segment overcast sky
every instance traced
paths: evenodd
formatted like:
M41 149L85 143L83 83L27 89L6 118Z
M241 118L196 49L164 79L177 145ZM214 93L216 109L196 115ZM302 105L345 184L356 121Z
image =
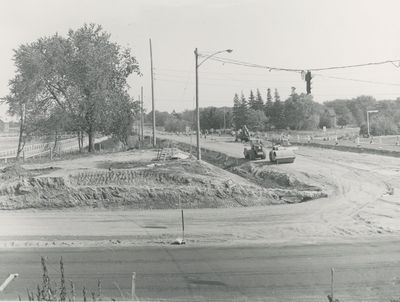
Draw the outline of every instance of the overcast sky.
M143 77L131 76L129 82L131 86L131 95L137 97L140 92L140 86L144 86L146 109L151 110L149 42L152 38L155 73L155 97L157 109L164 111L194 109L194 48L198 48L200 53L209 53L229 48L235 51L221 55L232 59L270 66L305 69L400 59L400 1L370 0L353 1L349 0L277 0L273 1L261 0L174 0L168 1L100 0L0 0L0 97L8 94L8 80L12 78L15 72L12 59L13 51L20 45L57 32L65 36L70 28L75 29L86 23L98 23L112 35L110 39L124 46L129 46L139 62ZM298 73L280 72L224 64L210 60L200 67L199 81L200 101L201 106L232 106L233 94L242 92L247 96L250 90L259 88L265 98L267 88L277 88L283 100L287 97L292 86L296 86L298 92L305 92L305 83ZM371 95L378 99L394 99L400 96L400 68L389 64L379 66L318 72L313 78L312 91L315 101L322 102L339 98L351 98L362 94ZM6 109L4 105L0 107L0 117L4 115ZM358 82L352 80L368 81L373 83ZM335 79L331 77L345 78L350 80Z

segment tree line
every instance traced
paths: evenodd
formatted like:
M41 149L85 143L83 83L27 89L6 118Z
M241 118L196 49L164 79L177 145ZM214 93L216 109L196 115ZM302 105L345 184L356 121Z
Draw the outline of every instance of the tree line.
M400 128L400 98L393 100L382 100L378 101L374 98L370 96L361 96L351 99L339 99L331 101L325 103L325 106L333 109L336 114L337 122L337 126L347 126L351 125L360 127L360 134L367 134L367 110L378 110L377 113L370 114L370 133L373 135L392 135L399 134Z
M277 89L267 89L264 99L259 89L251 90L248 96L236 93L233 98L233 107L226 107L220 108L212 107L200 108L200 122L202 131L209 130L223 129L238 130L245 125L252 131L291 130L312 130L336 127L360 127L360 134L367 134L367 110L378 110L378 113L370 114L370 131L372 135L381 135L398 134L400 130L400 99L378 101L370 96L361 96L351 99L340 99L326 102L322 104L313 101L313 96L302 93L298 94L293 86L290 96L282 102ZM172 113L156 111L156 123L158 127L164 127L165 131L176 132L184 132L189 128L195 130L195 110L186 110L180 113L172 112ZM147 121L151 123L151 111L147 116Z
M14 51L13 59L16 69L15 76L9 82L9 94L1 100L9 105L9 114L20 117L20 140L17 154L21 153L25 140L33 135L49 135L54 136L57 142L57 134L63 131L76 132L79 138L80 148L83 143L83 134L87 133L89 144L89 151L94 151L94 140L96 133L100 132L106 135L113 135L121 141L126 144L134 118L138 113L138 103L129 96L127 78L133 73L140 75L139 65L129 48L123 48L119 45L110 41L110 34L103 30L100 25L92 24L86 24L79 29L70 30L65 37L57 34L47 37L43 37L33 42L22 45Z

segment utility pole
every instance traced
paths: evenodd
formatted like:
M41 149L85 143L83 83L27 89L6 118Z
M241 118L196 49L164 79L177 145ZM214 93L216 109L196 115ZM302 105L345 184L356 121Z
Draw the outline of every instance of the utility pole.
M143 86L141 86L141 140L144 141L144 117L143 100Z
M195 93L196 99L196 126L197 154L197 160L201 160L200 136L200 124L199 103L198 82L198 68L206 61L212 57L216 55L224 52L231 53L233 49L229 49L218 51L206 57L199 63L198 62L199 53L197 48L196 47L194 51L195 57L195 69L196 95Z
M367 110L367 133L369 138L370 136L370 121L369 114L372 113L377 113L380 111L376 110Z
M152 48L151 39L149 39L150 47L150 53L151 71L151 87L152 105L152 118L153 136L153 147L156 147L156 118L155 113L154 94L154 84L153 67Z
M306 85L306 89L307 95L311 94L311 82L312 76L310 71L307 71L305 77Z
M141 115L140 117L141 113L141 104L140 95L138 95L139 105L139 115L136 123L137 125L137 131L139 144L139 148L141 148Z
M195 57L195 81L196 85L195 87L196 107L196 133L197 153L197 159L201 161L201 157L200 138L200 123L199 104L198 85L198 52L197 47L194 51Z
M226 128L226 120L225 115L226 111L225 113L226 108L224 106L223 109L223 114L224 112L223 119L223 131L224 129L223 133L225 134Z

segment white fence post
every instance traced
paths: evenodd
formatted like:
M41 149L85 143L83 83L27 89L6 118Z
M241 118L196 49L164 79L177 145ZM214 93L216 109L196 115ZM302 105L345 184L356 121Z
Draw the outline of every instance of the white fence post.
M20 275L16 274L10 274L8 277L3 283L0 287L0 293L4 291L4 290L8 285L11 282Z
M138 300L136 299L137 297L136 298L135 288L135 284L136 274L134 271L132 274L132 280L131 293L131 297L133 301Z
M334 300L334 268L331 268L331 298L333 302Z

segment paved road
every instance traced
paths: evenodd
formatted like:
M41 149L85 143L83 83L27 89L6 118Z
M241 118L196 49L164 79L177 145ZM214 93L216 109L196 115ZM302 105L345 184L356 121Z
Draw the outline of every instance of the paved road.
M80 294L84 283L91 290L95 290L97 279L101 279L104 298L120 298L121 294L114 284L116 282L125 297L129 297L132 271L137 272L136 290L137 296L142 299L201 300L231 300L235 298L239 301L247 299L252 300L268 298L268 301L327 301L326 296L330 290L330 268L335 266L335 291L340 301L387 301L400 295L400 240L391 242L325 245L308 245L284 247L251 246L233 247L217 247L195 248L188 246L113 249L23 249L5 250L0 252L0 276L4 277L11 272L18 272L21 276L8 287L2 299L18 299L18 293L26 298L26 287L33 289L41 279L40 262L40 255L48 257L49 271L54 279L57 275L59 257L63 256L67 281L71 279L76 283Z

